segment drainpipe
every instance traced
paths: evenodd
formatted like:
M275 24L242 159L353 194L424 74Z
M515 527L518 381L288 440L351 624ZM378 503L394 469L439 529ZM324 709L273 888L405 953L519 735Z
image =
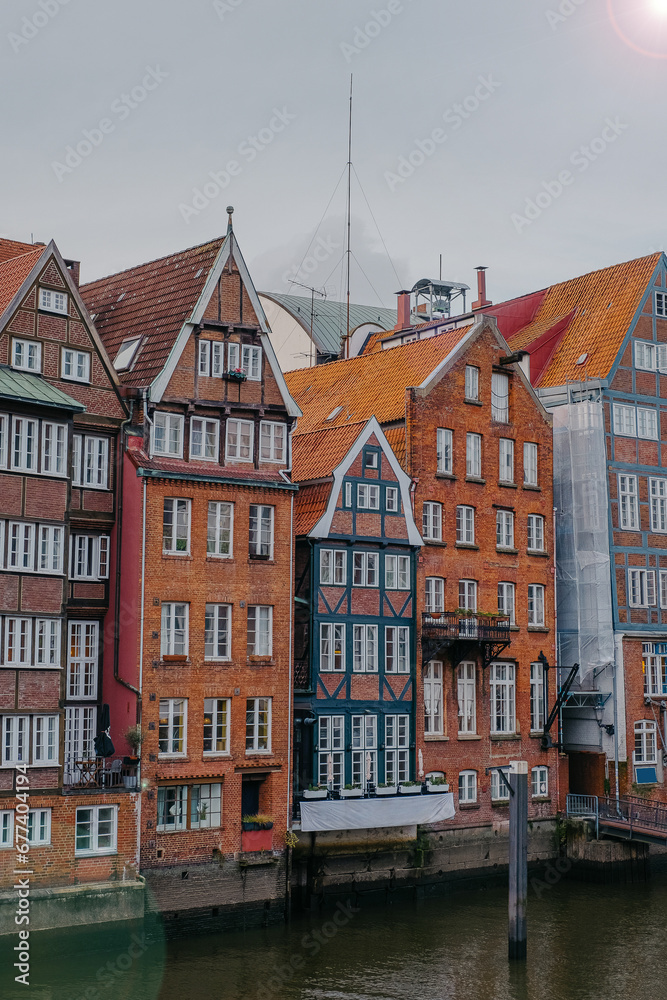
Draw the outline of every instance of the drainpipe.
M134 403L132 399L131 404L130 416L122 422L119 429L118 444L118 466L116 488L117 501L116 564L115 597L115 606L116 626L114 630L114 645L113 670L114 680L140 697L140 692L136 687L119 676L120 614L121 570L122 538L123 493L124 473L124 430L132 421L134 413Z
M291 802L292 781L291 768L292 731L293 725L293 640L294 570L294 536L293 532L294 510L294 492L290 496L290 532L289 536L290 554L289 587L288 595L289 607L288 652L288 719L287 736L288 740L287 755L286 823L287 831L291 832L292 825ZM291 893L291 871L292 847L288 844L287 849L286 880L286 911L288 919L291 909L290 899ZM281 476L286 482L291 484L290 474L292 469L292 431L288 436L288 468L284 470L279 470Z
M410 490L410 494L412 510L413 517L414 519L415 503L415 494L416 488L419 482L419 478L413 478L411 482Z
M616 805L618 810L620 797L619 788L619 760L618 737L618 721L617 698L617 681L616 660L611 664L612 668L613 690L614 722L614 746L615 768L615 783Z

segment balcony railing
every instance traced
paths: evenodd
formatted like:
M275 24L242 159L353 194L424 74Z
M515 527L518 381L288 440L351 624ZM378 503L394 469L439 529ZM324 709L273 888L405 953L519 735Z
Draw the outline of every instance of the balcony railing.
M307 691L310 687L310 657L306 657L299 659L295 659L294 664L294 689L300 691Z
M125 757L79 759L75 757L65 761L63 783L66 788L75 789L115 789L126 788L131 790L137 787L138 764L134 763L125 763Z
M422 614L422 628L441 638L455 640L464 639L484 641L510 641L510 617L501 615L495 616L482 615L470 612L444 612L426 612Z

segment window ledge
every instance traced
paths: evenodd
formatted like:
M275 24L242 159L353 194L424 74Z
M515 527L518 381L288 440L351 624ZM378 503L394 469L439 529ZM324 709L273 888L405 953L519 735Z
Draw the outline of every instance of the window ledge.
M161 662L164 663L178 662L179 663L188 663L189 659L187 655L177 654L163 654L161 657Z
M535 803L551 803L551 796L537 796L535 797L531 797L531 801Z
M518 488L515 482L499 480L497 485L500 487L514 489Z
M190 758L187 753L185 754L178 754L158 753L158 762L162 762L173 761L180 763L186 762L190 762Z
M528 555L544 558L548 558L549 554L546 550L541 550L527 549L526 551Z
M481 735L477 734L459 733L456 738L460 741L478 741L482 739Z
M202 754L203 759L209 760L210 759L231 758L231 751L203 751Z
M269 564L273 565L275 561L272 557L254 554L249 554L248 561L249 565L255 562L260 562L265 564Z
M466 543L456 542L455 547L460 549L479 550L479 546L473 543Z
M507 554L514 554L514 555L518 554L519 550L515 548L511 548L503 547L496 546L496 551L500 553Z
M543 626L527 625L527 631L530 632L547 633L551 630L547 627Z
M459 478L452 473L448 473L439 471L435 473L435 477L440 479L449 480L455 480Z
M447 547L447 543L443 541L434 539L424 538L425 545L430 545L440 547Z
M423 739L427 742L445 742L449 741L449 737L444 735L438 735L434 734L432 735L425 735Z
M274 663L273 657L271 655L267 656L261 655L249 655L247 658L248 663L252 665L273 665Z
M459 810L475 810L481 808L480 804L476 802L468 803L470 802L463 802L463 803L459 801Z
M163 550L162 555L163 559L173 560L177 560L194 561L193 555L187 552L180 553L176 552L167 551Z
M491 802L491 807L495 809L500 808L509 808L509 799L500 800L492 799Z
M466 476L465 479L466 482L477 483L483 485L487 484L484 478L472 476Z
M542 488L538 485L526 484L524 483L522 487L525 490L533 491L538 492L542 492Z
M515 632L519 632L521 627L515 624L511 624L509 627L509 630Z
M491 734L489 739L493 742L516 741L520 740L521 736L520 731L512 734L506 734L502 733L498 734Z
M209 553L206 557L206 561L214 562L225 561L229 563L234 563L235 561L234 557L230 555L229 556L221 555L214 555Z
M479 400L464 397L464 403L470 405L481 407L483 406L483 402Z

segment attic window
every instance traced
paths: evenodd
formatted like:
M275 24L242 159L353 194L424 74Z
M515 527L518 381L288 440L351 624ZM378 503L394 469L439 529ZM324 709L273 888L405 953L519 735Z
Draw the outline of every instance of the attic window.
M39 293L39 309L46 311L59 313L66 315L68 310L67 295L61 292L57 292L50 289L40 288Z
M127 338L122 342L113 364L116 371L120 371L127 370L134 359L142 337Z
M333 420L342 410L342 405L338 405L325 419L329 421Z
M577 360L576 364L579 366L584 364L587 360L589 356L588 352L581 354Z

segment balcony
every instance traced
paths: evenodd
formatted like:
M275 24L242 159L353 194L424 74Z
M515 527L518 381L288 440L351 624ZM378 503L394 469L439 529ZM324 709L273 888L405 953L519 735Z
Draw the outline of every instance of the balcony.
M474 613L458 609L457 611L429 612L422 613L422 657L424 664L446 652L455 666L477 646L482 647L485 667L511 643L510 620L509 616Z
M111 790L116 791L123 789L132 791L137 789L138 763L124 763L129 758L121 757L112 757L108 758L70 759L65 762L63 781L64 789L73 791L92 790Z

